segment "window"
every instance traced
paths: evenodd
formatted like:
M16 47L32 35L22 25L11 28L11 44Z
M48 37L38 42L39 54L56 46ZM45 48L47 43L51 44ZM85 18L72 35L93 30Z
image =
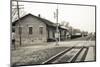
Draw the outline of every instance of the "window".
M12 26L12 32L15 32L15 26Z
M23 33L22 32L22 27L19 27L19 34Z
M39 33L42 34L43 34L43 27L40 27L39 29Z
M52 34L53 32L53 37L55 37L55 32L53 30Z
M32 27L29 27L29 34L32 34Z

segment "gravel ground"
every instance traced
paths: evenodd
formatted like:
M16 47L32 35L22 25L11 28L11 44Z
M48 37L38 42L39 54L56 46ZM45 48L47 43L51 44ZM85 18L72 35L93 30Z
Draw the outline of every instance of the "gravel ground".
M48 59L58 53L67 48L65 47L53 47L51 48L41 49L36 51L32 50L34 51L30 50L30 52L28 48L27 52L25 49L18 51L20 52L16 51L12 52L12 64L19 65L23 65L36 64L40 64L44 61Z
M11 60L12 64L19 65L23 65L36 64L40 64L51 57L58 53L62 51L68 47L75 46L83 46L81 45L88 46L95 46L95 41L87 41L89 42L85 41L63 41L65 42L61 42L60 41L59 46L55 46L55 43L51 42L53 43L48 43L47 45L43 45L33 46L21 47L15 50L12 50L11 53Z

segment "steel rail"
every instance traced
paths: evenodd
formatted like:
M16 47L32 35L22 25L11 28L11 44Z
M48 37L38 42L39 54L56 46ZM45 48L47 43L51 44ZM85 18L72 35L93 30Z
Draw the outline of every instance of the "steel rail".
M72 48L66 49L63 51L55 55L49 59L41 63L43 64L47 64L51 62L52 62L57 59L64 54L74 48L75 47L70 47Z
M49 59L43 62L42 64L47 64L51 63L56 60L63 55L73 49L77 49L77 47L72 47L68 49L66 49L63 51L55 55ZM75 61L84 48L87 48L85 47L81 47L80 50L78 46L79 51L71 58L67 61L65 62L75 62Z

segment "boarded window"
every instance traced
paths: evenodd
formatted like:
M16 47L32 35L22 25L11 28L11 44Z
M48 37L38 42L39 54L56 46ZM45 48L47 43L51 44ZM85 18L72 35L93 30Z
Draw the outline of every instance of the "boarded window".
M53 37L55 37L55 32L53 30Z
M29 34L32 34L32 27L29 27Z
M22 27L19 27L19 34L22 34Z
M39 29L39 33L42 34L43 34L43 27L40 27Z

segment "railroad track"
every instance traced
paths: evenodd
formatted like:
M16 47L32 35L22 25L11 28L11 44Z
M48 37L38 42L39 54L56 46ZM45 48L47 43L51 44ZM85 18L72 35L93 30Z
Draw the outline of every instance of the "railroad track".
M44 64L56 63L60 63L65 62L63 63L67 62L65 63L74 62L84 61L88 51L89 47L70 47L61 52L52 57L47 60L41 63Z

